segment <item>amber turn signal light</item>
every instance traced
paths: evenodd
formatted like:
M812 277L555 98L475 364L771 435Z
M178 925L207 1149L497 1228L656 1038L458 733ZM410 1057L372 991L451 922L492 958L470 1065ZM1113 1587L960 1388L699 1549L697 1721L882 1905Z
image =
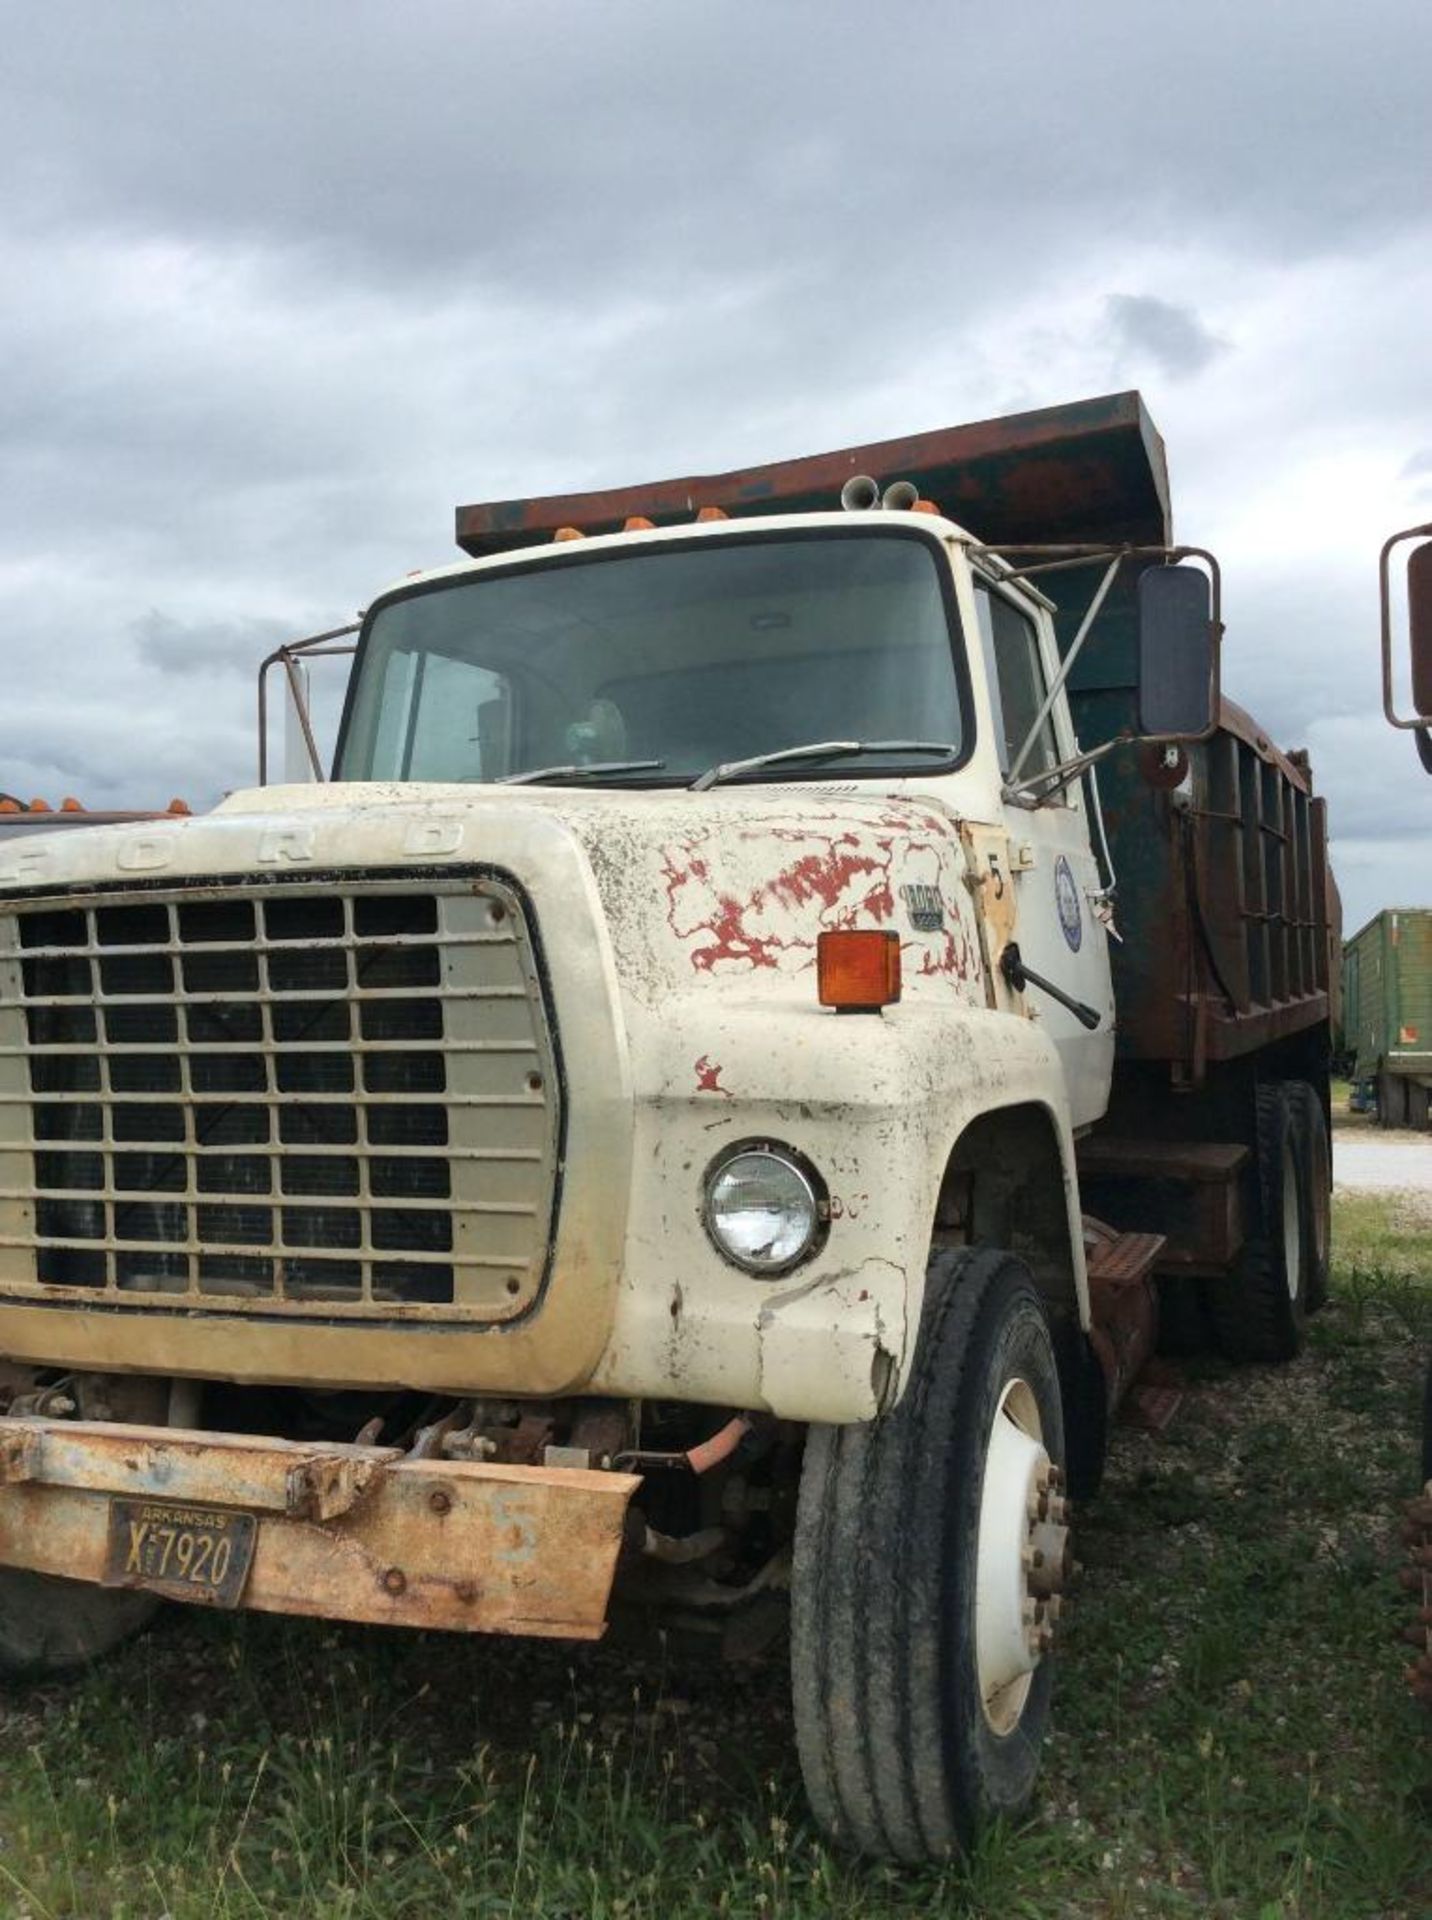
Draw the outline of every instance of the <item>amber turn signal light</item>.
M876 1011L901 999L900 935L893 931L859 929L825 931L818 935L817 950L818 997L820 1005L848 1011Z

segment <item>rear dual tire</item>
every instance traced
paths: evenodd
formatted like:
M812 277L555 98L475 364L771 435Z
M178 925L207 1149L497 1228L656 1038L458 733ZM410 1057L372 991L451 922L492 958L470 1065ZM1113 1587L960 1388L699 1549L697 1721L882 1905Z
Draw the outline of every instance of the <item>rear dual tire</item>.
M892 1412L862 1426L812 1428L807 1440L795 1540L792 1605L792 1672L797 1741L808 1795L818 1821L834 1842L908 1863L948 1857L996 1820L1016 1817L1028 1806L1053 1686L1047 1646L1058 1610L1030 1590L1057 1589L1067 1565L1058 1478L1064 1455L1063 1419L1054 1350L1043 1305L1026 1267L1002 1251L944 1251L932 1258L913 1374ZM1030 1573L1036 1539L1042 1548L1041 1571Z
M1302 1349L1308 1314L1326 1303L1329 1276L1331 1165L1326 1118L1316 1091L1305 1082L1272 1082L1256 1088L1252 1229L1233 1272L1209 1284L1208 1304L1219 1345L1228 1357L1241 1361L1286 1362Z

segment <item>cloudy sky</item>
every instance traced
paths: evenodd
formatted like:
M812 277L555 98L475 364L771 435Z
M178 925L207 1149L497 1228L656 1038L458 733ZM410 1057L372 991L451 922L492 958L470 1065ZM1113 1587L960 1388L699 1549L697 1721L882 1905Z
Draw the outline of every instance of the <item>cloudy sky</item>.
M275 640L340 622L396 574L449 559L456 503L724 467L1139 386L1169 444L1179 536L1217 548L1226 566L1226 686L1287 744L1306 744L1333 811L1349 924L1387 903L1432 902L1432 784L1378 717L1374 563L1386 532L1432 515L1432 23L1423 0L1257 0L855 4L842 1L247 0L247 4L0 0L0 623L7 674L0 720L0 789L114 805L206 800L251 777L253 664Z

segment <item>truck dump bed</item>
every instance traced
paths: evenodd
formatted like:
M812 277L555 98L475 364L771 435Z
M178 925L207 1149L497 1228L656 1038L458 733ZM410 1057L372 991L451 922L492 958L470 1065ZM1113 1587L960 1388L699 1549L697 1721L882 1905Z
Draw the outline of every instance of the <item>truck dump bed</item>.
M1099 780L1118 886L1117 923L1124 939L1113 951L1121 1059L1167 1063L1199 1079L1209 1062L1232 1059L1330 1023L1336 1011L1340 925L1337 897L1328 868L1325 802L1314 796L1306 755L1282 753L1243 710L1225 700L1211 738L1185 750L1171 778L1159 752L1121 746L1100 767ZM685 523L702 508L719 508L731 517L833 508L851 475L910 480L949 517L989 544L1089 543L1165 546L1173 537L1164 447L1138 392L1127 393L716 475L679 478L591 493L479 503L457 509L456 541L474 557L538 544L566 525L592 534L618 531L633 516L660 525ZM1137 563L1127 563L1107 598L1071 678L1070 697L1081 739L1091 746L1133 725L1135 707ZM1057 629L1067 648L1107 560L1040 580L1058 601Z

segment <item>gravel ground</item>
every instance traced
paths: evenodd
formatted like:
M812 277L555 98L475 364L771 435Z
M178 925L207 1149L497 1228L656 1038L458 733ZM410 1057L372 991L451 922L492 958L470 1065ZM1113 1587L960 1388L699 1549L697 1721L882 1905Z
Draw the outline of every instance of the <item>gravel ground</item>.
M1350 1191L1424 1193L1432 1200L1432 1139L1409 1136L1360 1134L1353 1138L1338 1132L1333 1139L1334 1185Z

